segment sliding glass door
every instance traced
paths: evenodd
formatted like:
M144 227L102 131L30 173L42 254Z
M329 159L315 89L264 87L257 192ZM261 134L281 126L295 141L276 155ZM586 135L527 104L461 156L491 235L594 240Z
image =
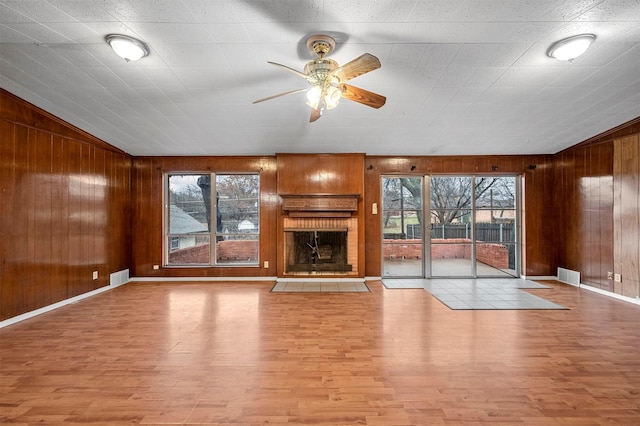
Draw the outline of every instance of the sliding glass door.
M475 190L475 212L474 231L476 276L519 276L518 223L517 207L518 203L517 177L476 177Z
M382 177L383 198L382 214L383 246L383 277L484 277L519 276L518 217L518 178L514 176L451 176L397 177Z
M390 277L424 277L424 242L423 223L424 219L423 206L423 177L382 177L382 184L383 199L382 206L382 223L383 241L382 245L383 257L383 275Z
M473 178L466 176L447 176L445 177L430 177L429 182L430 202L429 206L430 220L429 246L430 276L435 277L455 276L460 277L473 277L473 226Z

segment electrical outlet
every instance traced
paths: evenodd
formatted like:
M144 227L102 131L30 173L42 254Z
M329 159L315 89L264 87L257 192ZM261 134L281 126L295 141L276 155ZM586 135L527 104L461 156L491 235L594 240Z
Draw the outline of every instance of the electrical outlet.
M621 274L616 273L615 275L614 273L614 281L620 283L621 283Z
M153 269L156 270L160 269L159 268L159 265L155 264L157 265L153 265Z
M269 268L269 261L264 261L264 268Z
M607 279L609 280L613 280L613 272L609 271L607 273Z
M93 271L92 277L93 275L93 280L97 280L98 278L98 271Z
M377 203L372 203L372 213L373 215L377 215L378 213L378 207Z

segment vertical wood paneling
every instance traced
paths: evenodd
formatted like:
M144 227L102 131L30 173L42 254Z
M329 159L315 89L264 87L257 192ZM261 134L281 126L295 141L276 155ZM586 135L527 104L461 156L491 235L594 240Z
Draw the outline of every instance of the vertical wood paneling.
M363 194L363 168L364 154L278 154L277 158L278 166L278 194Z
M48 267L51 263L51 220L49 214L52 208L51 197L51 180L52 134L34 130L29 132L33 137L33 141L30 140L30 153L33 152L34 156L29 159L32 166L29 175L28 190L31 194L30 224L29 239L33 246L29 248L29 256L33 259L34 267L30 269L33 275L33 281L29 284L26 309L31 310L51 303L51 275Z
M522 176L524 189L523 202L525 210L522 224L524 245L522 246L523 256L522 273L527 276L542 276L555 275L556 249L552 242L557 238L554 227L554 213L550 206L553 204L553 170L550 157L545 156L537 157L523 157L520 164L512 163L513 170L523 170ZM535 169L529 169L529 165L535 165Z
M82 202L81 198L82 190L81 170L82 152L82 145L77 141L66 140L68 147L67 157L68 169L68 186L67 190L68 196L68 239L69 243L68 258L67 262L70 270L68 288L69 286L69 294L80 294L87 291L81 283L88 281L82 275L81 267L82 259L82 248L81 243L82 233Z
M16 126L12 123L0 120L0 260L0 297L0 318L4 318L15 303L12 299L15 295L13 277L13 269L14 269L12 244L14 243L15 227L13 221L2 220L2 218L13 217L16 193L15 164L15 134Z
M69 164L67 160L68 142L63 138L56 135L53 140L51 186L52 204L50 215L50 223L52 231L51 252L51 301L60 301L69 297L69 265L68 261L69 243Z
M615 282L614 286L616 293L631 297L640 297L640 160L640 139L638 135L634 135L614 141L614 204L615 208L614 215L614 233L616 238L614 248L614 272L621 275L621 283Z
M9 245L10 249L8 254L7 271L9 276L7 282L2 284L6 287L8 293L2 301L7 303L7 314L13 316L15 312L25 311L26 296L25 287L29 285L32 280L32 273L29 267L28 238L28 226L29 222L28 213L30 199L27 186L29 162L29 129L17 125L14 132L14 166L15 191L12 200L12 212L10 216L0 218L0 220L7 220L12 217L13 224L8 224L12 229Z
M128 182L130 171L129 156L5 92L0 90L0 187L0 233L0 320L13 317L109 284L109 274L128 267L129 221L125 207L130 203ZM113 180L114 167L122 178L123 184ZM92 270L99 270L99 280L92 280ZM111 217L111 203L119 209ZM105 192L112 186L116 187L114 192ZM118 239L109 239L111 234L118 235Z
M612 240L613 197L612 188L613 154L611 142L601 142L590 145L582 145L555 155L556 176L554 209L558 214L557 220L558 244L558 266L581 272L581 282L593 286L607 290L612 290L612 281L607 279L607 272L612 270Z
M108 263L111 267L111 272L124 270L130 267L131 249L130 243L118 251L110 250L110 247L118 246L121 241L131 241L131 207L132 199L130 199L132 162L129 157L118 153L106 152L106 163L108 180L106 186L107 190L108 208L105 224L110 224L106 239L107 255Z

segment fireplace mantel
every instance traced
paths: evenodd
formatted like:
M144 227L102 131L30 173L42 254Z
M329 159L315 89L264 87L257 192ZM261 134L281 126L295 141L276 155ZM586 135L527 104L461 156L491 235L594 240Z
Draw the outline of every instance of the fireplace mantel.
M283 201L283 210L287 213L289 217L349 217L358 210L358 204L359 194L281 194Z

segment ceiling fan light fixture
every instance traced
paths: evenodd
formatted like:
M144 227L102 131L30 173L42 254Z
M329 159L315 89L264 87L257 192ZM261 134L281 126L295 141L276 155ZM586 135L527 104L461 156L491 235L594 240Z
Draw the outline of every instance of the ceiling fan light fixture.
M339 103L343 92L338 87L330 86L327 90L325 97L325 105L328 110L335 108Z
M594 34L581 34L557 41L551 45L547 51L548 56L559 60L570 61L585 53L596 37Z
M379 59L371 54L366 53L341 66L335 61L325 56L335 48L335 40L325 35L311 36L307 41L307 46L312 54L315 54L319 57L310 61L304 66L304 73L288 66L272 62L268 62L305 79L310 87L303 89L296 89L259 99L254 101L254 104L296 93L307 92L307 105L311 107L310 122L316 122L321 116L323 110L336 108L342 98L376 109L382 107L386 101L386 97L345 83L350 80L377 69L381 66Z
M311 86L309 90L307 92L307 105L314 109L319 109L320 98L322 93L322 89L320 86L316 85L315 86Z
M149 54L149 50L145 43L135 38L129 36L117 34L110 34L105 37L105 40L118 56L122 57L126 62L136 61Z

